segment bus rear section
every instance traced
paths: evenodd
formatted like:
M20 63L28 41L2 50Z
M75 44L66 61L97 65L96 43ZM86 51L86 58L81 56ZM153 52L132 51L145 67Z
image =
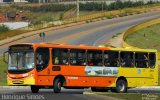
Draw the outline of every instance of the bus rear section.
M128 51L127 52L121 51L120 55L121 63L121 67L120 67L118 76L121 76L126 77L127 83L128 83L128 87L133 87L150 86L154 86L158 85L158 60L157 51L147 50L142 50L140 51L136 51L132 52ZM129 56L130 57L125 57L125 56ZM127 63L130 62L129 64Z

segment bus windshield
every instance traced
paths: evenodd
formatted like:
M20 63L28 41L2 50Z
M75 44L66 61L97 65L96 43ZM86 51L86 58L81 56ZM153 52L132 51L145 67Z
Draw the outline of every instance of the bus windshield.
M25 51L21 52L10 52L9 57L9 65L8 70L20 70L33 69L34 67L34 53L30 51Z

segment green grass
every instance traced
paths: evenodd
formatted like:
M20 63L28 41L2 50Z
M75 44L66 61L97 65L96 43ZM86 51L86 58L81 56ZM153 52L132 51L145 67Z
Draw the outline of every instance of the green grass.
M160 100L160 93L154 94L149 93L149 94L135 93L114 93L106 92L108 93L103 93L99 92L101 93L96 93L100 95L112 97L125 100Z
M7 64L3 62L3 60L1 56L0 59L0 86L7 85L6 78L6 76Z
M119 17L128 16L130 14L126 13L122 13L118 14Z
M24 33L31 31L29 30L10 30L12 31L5 32L1 32L0 35L0 40L7 39L5 38L11 37Z
M159 46L160 42L160 37L159 39L160 35L160 22L159 24L155 24L145 28L139 30L134 32L134 33L131 34L127 36L126 40L125 41L131 45L141 48L150 49L156 49L160 51L160 44Z
M158 77L158 86L160 86L160 68L159 66Z

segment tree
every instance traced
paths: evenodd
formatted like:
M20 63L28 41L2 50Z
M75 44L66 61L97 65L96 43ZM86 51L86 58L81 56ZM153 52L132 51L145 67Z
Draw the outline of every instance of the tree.
M6 32L10 30L9 27L3 24L1 25L0 26L0 32Z

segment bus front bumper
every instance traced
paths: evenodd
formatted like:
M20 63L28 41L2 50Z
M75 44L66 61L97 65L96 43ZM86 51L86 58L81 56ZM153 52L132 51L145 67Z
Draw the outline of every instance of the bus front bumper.
M24 85L22 86L27 85L35 85L35 81L34 77L26 77L28 78L19 79L15 79L7 78L7 81L8 85L13 85L18 86L16 85L20 86Z

